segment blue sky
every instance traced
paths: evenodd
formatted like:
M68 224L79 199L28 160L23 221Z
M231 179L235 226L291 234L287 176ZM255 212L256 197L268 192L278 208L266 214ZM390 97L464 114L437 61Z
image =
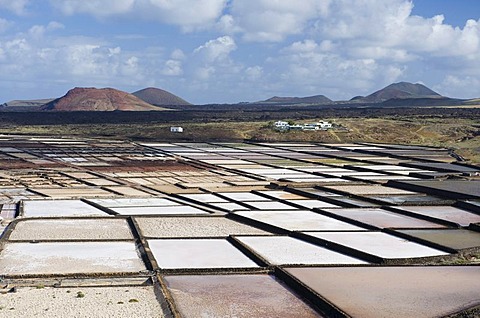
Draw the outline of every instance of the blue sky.
M480 1L472 0L257 0L0 0L0 103L15 99L29 99L59 97L75 86L98 87L112 87L131 92L150 86L166 89L193 103L231 103L263 100L273 96L307 96L321 94L337 100L368 94L393 82L403 81L420 82L446 96L465 98L480 97Z

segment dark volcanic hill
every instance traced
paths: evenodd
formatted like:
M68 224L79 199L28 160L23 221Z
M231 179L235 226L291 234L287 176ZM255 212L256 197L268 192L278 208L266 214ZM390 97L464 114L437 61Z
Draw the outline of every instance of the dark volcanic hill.
M373 103L378 103L386 101L392 99L407 99L420 98L424 99L431 98L441 98L442 96L434 91L425 86L421 84L414 84L406 82L400 82L398 83L394 83L365 97L354 97L352 101L368 102Z
M167 91L156 88L150 87L131 93L133 95L146 102L153 105L165 106L172 105L190 105L192 104L179 97Z
M122 111L152 111L167 110L164 108L154 106L145 102L133 95L125 92L110 88L96 89L98 88L75 88L68 91L66 95L50 102L41 107L41 110L66 111L113 111L117 110Z
M332 103L332 100L327 97L323 95L314 95L316 96L302 97L280 97L276 96L258 103L267 103L292 104L325 104Z

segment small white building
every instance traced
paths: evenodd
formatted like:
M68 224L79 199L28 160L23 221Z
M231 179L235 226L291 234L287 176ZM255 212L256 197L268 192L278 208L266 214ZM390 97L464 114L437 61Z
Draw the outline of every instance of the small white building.
M286 130L290 129L290 126L288 122L280 121L278 121L274 123L274 128L278 130Z
M304 125L294 124L296 125L289 125L289 130L304 130Z
M330 129L332 128L332 124L326 121L321 121L323 122L318 122L317 125L319 128L320 129L325 130Z
M175 133L183 133L184 130L183 127L177 126L174 126L170 127L170 132Z
M316 124L306 124L304 125L303 126L303 130L318 130L320 129L318 125Z
M282 121L278 121L274 123L274 126L278 128L283 127L287 127L289 126L288 122Z
M296 130L312 131L317 130L325 130L332 129L332 124L326 121L317 122L317 123L295 124L290 125L288 122L282 121L278 121L274 123L274 128L279 131Z

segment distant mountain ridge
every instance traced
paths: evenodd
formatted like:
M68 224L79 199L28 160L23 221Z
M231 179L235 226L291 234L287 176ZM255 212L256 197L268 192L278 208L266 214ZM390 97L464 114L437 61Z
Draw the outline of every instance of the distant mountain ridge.
M54 99L39 99L35 100L14 100L4 103L0 105L0 110L11 111L37 111L41 108L40 107L52 101Z
M423 98L442 98L441 95L422 84L414 84L406 82L400 82L391 84L365 97L361 96L354 97L351 101L367 102L374 103L380 103L392 99L400 99Z
M323 95L313 95L315 96L301 97L283 97L275 96L264 101L259 102L261 103L272 103L293 104L323 104L332 103L333 101L327 97Z
M111 88L104 88L100 89L94 88L81 88L77 87L68 91L67 94L44 105L39 109L47 111L113 111L117 110L122 111L150 111L165 110L165 108L154 106L143 101L137 97L131 94Z
M0 105L0 111L5 112L65 111L122 111L181 110L187 110L192 104L169 92L158 88L150 87L135 92L131 94L111 88L77 88L71 90L65 95L56 99L14 100ZM391 84L367 96L357 96L349 100L333 101L324 95L318 95L303 97L283 97L275 96L264 101L252 102L241 102L229 106L246 108L251 107L255 109L262 107L275 109L279 107L300 106L304 107L315 106L330 107L334 108L339 107L415 107L456 106L465 105L470 107L480 104L480 98L466 99L459 99L446 97L441 95L422 84L414 84L406 82L400 82ZM227 106L230 104L214 104L219 106L222 105ZM199 109L195 105L192 109Z
M39 99L35 100L13 100L5 103L0 106L4 107L38 107L52 101L54 99Z
M423 100L415 104L427 104L431 100L435 105L442 102L438 100L449 101L459 101L444 97L422 84L417 83L415 84L407 82L397 82L389 85L367 96L357 96L348 101L333 101L324 95L318 95L306 97L281 97L275 96L264 101L256 102L257 103L263 103L284 105L307 104L315 105L322 104L329 104L333 105L338 104L344 104L349 102L356 103L365 103L382 105L387 105L386 101L397 101L393 104L401 104L416 99Z
M179 97L169 92L158 88L150 87L131 93L133 95L150 104L155 105L161 106L176 105L190 105L192 104Z

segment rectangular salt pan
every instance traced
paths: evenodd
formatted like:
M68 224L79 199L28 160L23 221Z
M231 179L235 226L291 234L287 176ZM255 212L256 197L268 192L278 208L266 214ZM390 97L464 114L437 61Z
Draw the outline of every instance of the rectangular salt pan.
M299 210L297 211L246 211L236 212L235 214L245 217L249 219L267 224L280 228L292 231L363 231L363 228L344 222L310 211Z
M156 237L160 238L175 237L179 238L182 237L188 238L197 237L225 237L236 234L247 235L264 235L269 233L251 226L222 217L162 217L158 218L146 217L136 217L135 219L144 237Z
M212 203L208 204L210 205L217 208L228 211L235 211L248 210L250 209L246 207L238 204L236 203Z
M43 195L53 198L67 198L90 197L107 197L112 196L112 193L102 189L92 188L36 188L32 188L32 190Z
M182 317L188 318L209 317L233 317L240 318L263 317L288 318L295 317L309 318L322 317L306 304L297 296L272 276L266 275L184 275L180 276L166 276L165 280L168 288Z
M183 194L180 196L186 198L200 202L209 203L224 203L228 202L228 201L213 194L205 193L201 193L197 194Z
M258 265L237 249L225 239L157 239L148 241L149 246L159 267L165 269L184 269L207 268L247 268L258 267Z
M248 192L221 192L223 193L218 193L218 194L231 200L240 201L238 202L255 201L265 201L265 198L256 194L255 194Z
M309 232L308 235L338 244L342 245L386 259L391 259L410 258L449 255L447 253L428 247L400 238L381 232L369 232L347 233L318 233Z
M462 226L467 226L471 223L476 223L480 222L480 215L469 212L456 207L446 206L404 206L400 207L396 207L396 209L411 212L417 214L448 221L456 223Z
M348 194L363 195L397 195L418 194L414 192L377 185L349 185L347 186L343 185L338 186L325 186L329 189L334 190L341 191Z
M43 243L7 243L0 255L0 274L34 274L38 275L45 274L97 273L110 273L137 272L146 269L133 242L49 242Z
M432 266L428 267L413 266L409 267L397 267L313 268L291 268L285 270L350 317L393 318L416 317L443 317L460 312L478 304L479 300L480 280L480 272L476 266Z
M323 247L308 243L291 237L281 236L250 236L248 237L237 237L238 240L246 245L262 257L269 263L273 265L306 264L366 264L366 262L327 249Z
M127 207L111 208L111 210L121 215L157 215L178 214L210 214L203 210L190 206L183 206L179 205L177 206L151 207Z
M310 209L317 208L337 208L341 207L339 206L325 202L318 200L309 199L307 200L288 200L287 202L296 206L299 206L305 209L306 208Z
M449 229L445 230L398 230L398 232L402 233L424 240L428 241L448 247L454 249L458 250L470 248L480 248L480 233L468 230L460 229Z
M33 200L29 201L23 201L23 215L26 217L64 217L87 216L109 216L106 213L86 203L79 200Z
M296 208L294 207L280 202L272 201L261 201L257 202L251 202L243 203L252 209L265 210L293 210Z
M17 223L8 240L83 240L123 240L134 239L131 231L125 219L112 218L106 219L72 219L24 220Z
M258 191L259 194L264 195L267 197L276 199L293 200L298 200L307 199L306 197L302 196L292 193L284 191Z
M347 209L322 209L329 213L353 220L379 228L444 228L445 226L432 222L403 215L378 208L351 208Z
M112 208L117 207L154 207L173 206L177 206L181 204L173 201L166 198L118 198L116 199L91 199L88 201L95 203L104 207Z

